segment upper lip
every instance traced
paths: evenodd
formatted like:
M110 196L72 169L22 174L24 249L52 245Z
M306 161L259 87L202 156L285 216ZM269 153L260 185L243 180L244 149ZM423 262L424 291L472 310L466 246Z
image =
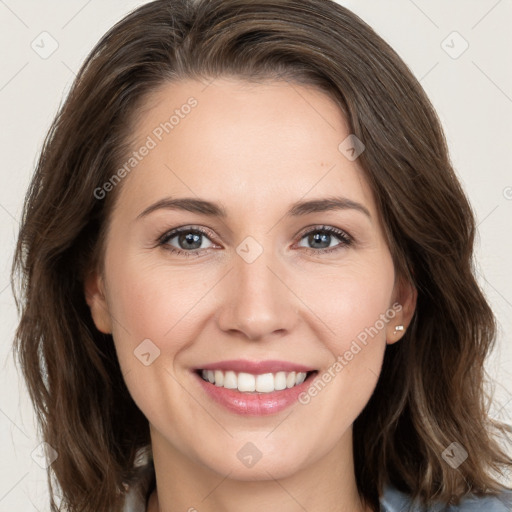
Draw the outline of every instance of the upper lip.
M269 373L276 373L280 371L289 372L310 372L316 369L304 365L287 361L272 360L258 361L254 361L238 359L239 360L229 360L216 362L203 365L197 369L206 370L217 370L249 373L255 375Z

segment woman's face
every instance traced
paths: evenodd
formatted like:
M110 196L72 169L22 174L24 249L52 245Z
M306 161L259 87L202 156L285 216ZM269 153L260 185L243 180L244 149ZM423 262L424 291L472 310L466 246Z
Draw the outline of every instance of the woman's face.
M386 345L399 339L394 327L411 319L415 292L395 283L395 272L372 194L356 157L361 147L355 146L338 106L319 90L285 82L249 83L218 78L209 85L192 80L169 84L151 96L139 115L132 148L136 153L127 156L124 176L107 235L103 274L89 279L85 290L98 329L112 333L123 375L131 395L150 423L153 445L218 473L240 479L278 478L306 468L323 457L351 449L351 426L368 401L377 382Z

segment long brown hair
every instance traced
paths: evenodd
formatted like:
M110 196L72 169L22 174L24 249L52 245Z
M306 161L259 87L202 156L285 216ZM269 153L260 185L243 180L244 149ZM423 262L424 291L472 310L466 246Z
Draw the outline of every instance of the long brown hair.
M455 503L466 493L491 494L502 488L498 475L512 466L512 462L497 440L501 435L505 440L512 429L489 418L484 361L496 340L495 318L475 279L473 269L474 215L451 165L440 121L417 80L392 48L356 15L331 0L158 0L141 6L115 25L94 48L83 65L66 100L47 135L26 199L12 275L21 317L14 346L36 410L43 437L59 454L48 470L52 510L87 511L120 511L123 503L123 483L133 481L135 452L150 443L148 422L132 400L122 376L111 337L96 330L84 297L84 278L91 266L101 264L101 249L109 215L122 183L100 200L94 192L108 181L126 158L130 132L143 100L160 86L172 80L234 76L249 80L279 79L320 88L338 104L352 132L366 145L358 160L374 192L397 273L418 289L417 311L402 341L386 348L382 372L372 397L354 424L354 450L356 479L360 495L375 511L386 480L428 504L435 499ZM468 451L467 458L456 470L444 461L442 453L454 441ZM62 496L60 509L54 500L54 478Z

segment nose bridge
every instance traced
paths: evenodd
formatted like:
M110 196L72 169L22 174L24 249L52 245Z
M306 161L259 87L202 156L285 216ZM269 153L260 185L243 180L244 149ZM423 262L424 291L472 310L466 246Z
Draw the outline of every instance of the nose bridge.
M219 318L220 327L225 330L237 330L243 332L247 338L255 340L270 335L276 331L289 330L295 321L296 313L296 307L293 295L287 288L279 274L280 265L271 244L271 240L266 238L265 246L253 237L247 237L237 247L233 259L233 270L230 274L228 288Z

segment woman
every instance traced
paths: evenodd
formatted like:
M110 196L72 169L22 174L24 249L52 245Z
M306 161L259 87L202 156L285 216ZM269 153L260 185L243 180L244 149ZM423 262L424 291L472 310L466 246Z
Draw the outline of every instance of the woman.
M62 495L61 510L106 511L324 510L395 511L421 506L430 511L453 505L452 510L510 510L512 494L499 480L512 464L499 442L511 429L488 418L484 400L484 361L495 340L495 319L471 271L475 225L472 211L451 166L441 124L420 85L394 51L353 13L331 1L159 0L140 7L113 27L90 53L48 135L27 198L14 266L21 279L21 319L15 343L46 441L59 455L50 468Z

